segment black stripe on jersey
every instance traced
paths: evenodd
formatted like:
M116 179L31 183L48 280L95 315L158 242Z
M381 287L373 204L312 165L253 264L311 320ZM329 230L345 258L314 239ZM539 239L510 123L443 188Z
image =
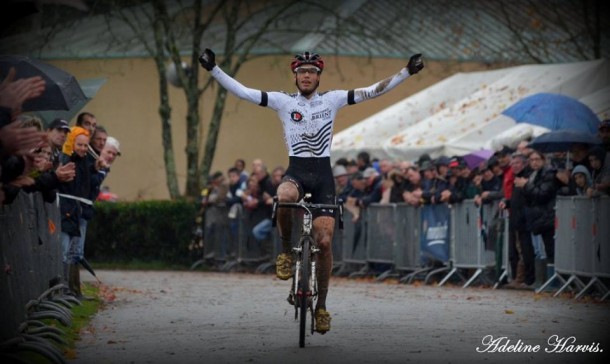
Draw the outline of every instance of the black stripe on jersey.
M311 145L313 143L317 143L322 139L329 136L329 132L332 125L332 121L323 126L320 130L319 130L317 134L310 137L303 137L304 140L300 142L293 144L293 148L301 145L302 144L307 144Z
M304 152L308 152L313 154L317 156L322 155L329 144L329 143L328 139L326 142L319 146L315 148L312 148L306 145L299 148L293 149L294 154L299 154Z
M328 145L330 141L331 131L330 126L325 132L314 140L308 139L302 141L298 143L293 144L292 147L293 152L296 154L304 152L308 152L312 153L316 155L321 155Z
M267 92L263 91L261 91L261 103L260 101L259 105L265 107L268 105L268 96Z
M355 100L355 94L354 90L349 90L348 93L347 98L348 96L348 105L352 105L356 103Z

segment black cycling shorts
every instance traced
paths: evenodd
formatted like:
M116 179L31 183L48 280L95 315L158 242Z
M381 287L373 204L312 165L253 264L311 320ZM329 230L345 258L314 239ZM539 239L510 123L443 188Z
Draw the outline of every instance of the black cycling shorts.
M283 178L283 181L290 181L296 184L299 192L299 201L307 193L312 194L310 203L325 204L335 204L335 183L330 162L330 158L326 157L322 158L311 158L295 157L291 156L289 159L289 165ZM334 211L330 210L318 210L315 215L318 216L334 216Z

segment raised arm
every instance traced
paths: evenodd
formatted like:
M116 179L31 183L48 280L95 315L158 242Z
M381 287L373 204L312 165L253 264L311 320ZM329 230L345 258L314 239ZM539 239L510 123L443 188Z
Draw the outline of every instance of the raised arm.
M424 68L424 65L421 54L416 54L411 56L407 65L396 74L389 77L370 86L353 90L353 97L349 97L348 103L353 104L377 97L389 91L407 79L410 75L414 75Z
M263 91L250 88L245 86L228 75L217 66L215 62L215 55L213 51L207 48L200 54L199 61L203 68L210 72L210 75L214 77L220 85L239 98L255 103L262 106L266 106L263 102Z

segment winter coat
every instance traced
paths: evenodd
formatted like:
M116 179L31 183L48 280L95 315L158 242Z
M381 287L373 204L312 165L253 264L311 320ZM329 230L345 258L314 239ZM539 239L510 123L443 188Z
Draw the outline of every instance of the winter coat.
M91 196L92 182L92 176L96 173L94 165L88 162L87 158L82 158L75 153L70 156L62 154L62 163L65 164L73 161L75 165L75 177L72 181L59 184L58 190L60 198L61 227L63 232L71 236L80 236L79 219L84 218L83 213L83 205L85 203L73 198L62 196L67 195L88 200Z
M554 229L555 211L555 204L557 192L560 186L559 182L556 178L556 170L544 166L543 168L531 174L529 180L523 188L523 192L526 202L525 216L528 224L528 230L537 235L547 232Z
M424 200L424 204L434 204L445 203L441 201L441 192L450 188L449 182L442 178L436 177L431 179L422 179L422 199Z
M509 226L512 231L525 231L528 229L528 225L525 211L527 204L527 198L526 198L522 188L513 186L510 199L506 200L506 206L510 209L509 218ZM531 173L531 169L525 168L519 173L513 176L515 177L524 178L528 178Z

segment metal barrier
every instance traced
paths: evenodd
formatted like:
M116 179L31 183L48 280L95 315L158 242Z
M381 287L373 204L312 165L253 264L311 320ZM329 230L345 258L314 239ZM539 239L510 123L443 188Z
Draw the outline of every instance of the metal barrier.
M228 214L229 209L224 205L211 205L207 206L204 213L203 228L203 238L204 244L203 257L191 265L191 270L204 263L213 264L223 264L227 261L235 257L237 248L236 246L237 236L236 225L231 229L232 219L229 219Z
M604 197L597 201L599 207L596 211L597 213L594 217L595 225L594 225L596 233L595 236L596 242L599 249L599 263L595 271L595 276L599 278L610 279L610 223L608 223L608 218L610 215L610 197ZM604 300L610 297L610 289L606 289L606 293L600 299ZM601 287L603 291L606 287Z
M397 242L395 246L394 261L395 259L395 269L399 272L409 272L399 280L404 283L409 283L419 274L430 270L430 268L421 266L420 253L420 212L417 207L406 204L397 204L396 208L396 212L398 216L397 223L398 228L397 233Z
M343 237L344 231L338 228L338 223L336 223L333 235L332 245L333 263L333 272L337 272L343 269L345 263L343 261Z
M244 265L254 265L253 270L256 270L258 266L269 261L274 251L273 242L272 237L263 241L257 241L252 232L253 228L259 223L264 220L267 216L257 211L252 212L246 209L242 209L238 219L237 252L235 259L227 261L221 268L222 271L230 271Z
M335 273L339 275L348 274L353 272L352 266L360 267L362 270L366 268L367 261L366 260L366 226L366 208L362 213L360 217L357 221L353 221L353 214L348 210L344 208L344 229L341 235L342 241L342 256L341 260L343 264L340 269Z
M482 279L484 270L491 267L495 267L496 261L495 246L497 242L488 240L499 238L490 232L495 229L494 224L495 219L499 217L498 208L497 204L487 204L480 207L476 206L473 200L466 200L461 203L452 206L452 234L451 253L452 270L440 281L439 286L447 282L449 278L455 274L459 274L458 269L467 268L471 268L476 269L472 276L468 279L463 288L467 287L477 279ZM503 245L506 245L506 236L504 233L505 229L502 227L502 234L505 240ZM504 221L504 227L508 222ZM495 250L491 250L492 246Z
M450 206L443 204L438 204L434 205L427 205L420 207L420 255L422 262L426 264L427 272L423 283L427 284L433 276L450 270L451 249L453 242L451 238L452 234L452 219Z
M562 285L554 295L558 295L570 287L574 287L578 293L574 298L578 299L595 286L603 296L601 300L608 299L609 291L600 278L610 278L610 243L610 228L607 223L610 210L610 198L606 196L601 198L573 197L558 196L556 204L555 265L555 274L536 291L540 292L544 290L557 280L561 281ZM587 284L583 283L582 278L589 278ZM564 276L568 276L567 281Z
M438 285L444 285L452 276L457 275L466 283L462 287L468 287L478 279L486 279L485 270L493 268L501 268L499 281L506 277L510 266L508 262L508 223L506 217L502 217L503 227L494 226L499 215L497 204L476 207L471 199L452 206L450 230L450 258L448 264L438 269L421 264L421 209L405 204L373 204L363 211L360 220L352 221L353 215L346 209L344 213L344 230L335 230L332 247L334 264L333 272L340 275L346 273L351 276L370 274L369 264L379 263L392 265L392 270L384 272L376 278L380 280L389 276L407 273L400 278L401 282L409 283L421 273L426 273L426 283L431 275L441 272L446 274ZM557 228L556 235L555 274L538 291L544 290L556 279L563 285L555 295L572 286L576 289L578 299L595 287L607 299L610 292L602 280L610 278L610 225L606 221L610 213L610 197L593 199L561 196L557 198L556 213ZM255 223L243 217L239 219L239 237L224 239L222 234L206 236L206 243L213 247L214 256L222 257L226 251L235 252L237 260L229 261L234 266L235 262L259 262L259 271L266 271L274 267L273 257L281 251L281 243L275 229L269 245L261 247L251 236L251 230ZM462 275L464 269L474 269L474 273L468 277ZM299 232L298 219L294 219L293 232ZM298 233L292 235L293 242L298 241ZM495 229L501 238L489 233ZM215 212L226 216L225 212L218 210ZM236 242L233 251L230 244Z
M396 221L400 218L396 210L396 204L379 204L375 203L368 206L366 210L366 222L367 226L366 233L366 261L367 262L366 269L354 275L369 274L369 264L380 264L391 265L391 268L380 273L377 277L378 280L382 280L393 274L394 258L398 235L399 225Z
M18 326L26 317L25 304L38 297L49 288L50 282L62 274L62 259L61 246L59 238L61 227L60 214L56 205L45 203L39 193L27 194L21 191L11 205L0 205L0 264L4 270L4 277L0 282L0 323L0 342L12 337L16 334Z
M502 283L508 280L510 270L509 253L509 238L510 240L509 233L510 235L509 228L509 222L507 218L504 225L504 237L502 246L501 265L501 271L492 289L497 289Z

